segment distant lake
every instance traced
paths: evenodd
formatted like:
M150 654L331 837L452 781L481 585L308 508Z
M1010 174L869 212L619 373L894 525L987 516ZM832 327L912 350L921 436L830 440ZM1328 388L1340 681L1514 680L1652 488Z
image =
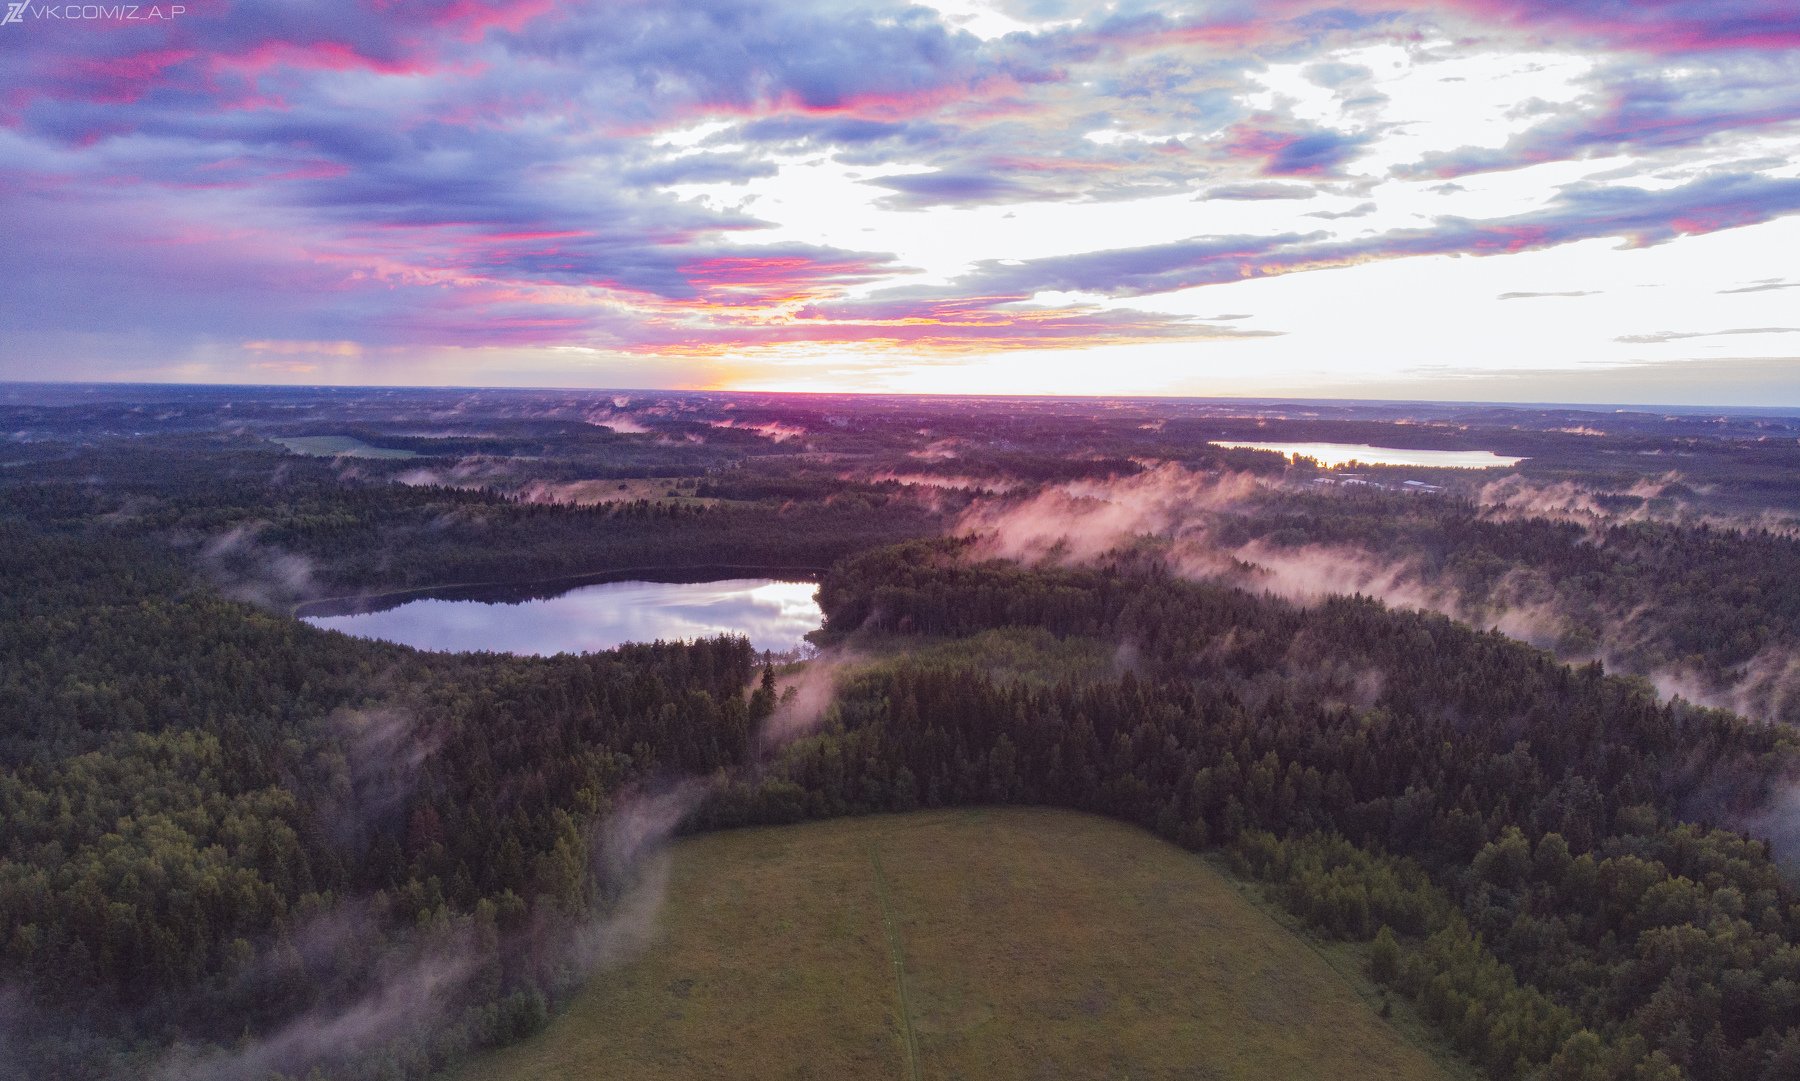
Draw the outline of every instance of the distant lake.
M314 626L433 651L488 651L537 656L606 650L628 642L672 641L731 634L746 636L757 651L789 652L804 644L804 635L822 625L822 613L814 597L816 583L760 578L741 578L707 582L622 581L580 586L542 596L543 591L463 590L460 597L421 597L375 611L301 616Z
M1211 440L1214 445L1229 448L1257 449L1277 452L1292 458L1297 456L1314 458L1326 467L1339 467L1353 461L1369 465L1424 466L1474 469L1512 466L1525 459L1499 455L1483 450L1424 450L1389 448L1358 444L1324 443L1275 443Z

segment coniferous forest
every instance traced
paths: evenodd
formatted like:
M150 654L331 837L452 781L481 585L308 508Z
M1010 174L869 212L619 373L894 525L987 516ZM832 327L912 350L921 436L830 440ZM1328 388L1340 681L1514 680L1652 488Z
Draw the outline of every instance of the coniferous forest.
M10 1077L421 1078L541 1029L586 979L602 979L654 918L650 853L671 834L924 808L1011 804L1065 807L1120 818L1231 867L1322 940L1360 943L1370 978L1408 1002L1471 1067L1497 1079L1784 1079L1800 1076L1800 811L1794 797L1800 671L1800 422L1745 417L1725 426L1656 416L1375 406L1254 420L1262 438L1508 452L1524 461L1504 470L1328 465L1212 443L1244 438L1253 423L1226 403L1065 403L694 395L641 403L636 433L594 426L568 394L486 392L457 413L464 428L423 437L414 418L459 400L453 391L379 395L133 388L84 395L46 388L0 413L0 741L0 1066ZM398 591L501 584L553 592L555 581L711 568L811 575L824 621L807 650L773 658L736 634L545 657L435 652L325 631L298 617L320 602L381 607ZM1645 447L1681 447L1680 469L1646 468Z

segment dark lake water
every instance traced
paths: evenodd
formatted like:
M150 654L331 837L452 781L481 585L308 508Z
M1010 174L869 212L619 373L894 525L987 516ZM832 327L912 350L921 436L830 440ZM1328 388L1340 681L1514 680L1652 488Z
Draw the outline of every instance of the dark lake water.
M421 597L378 610L339 614L301 614L313 626L435 651L489 651L542 656L609 649L624 643L685 640L730 633L747 636L755 649L784 653L805 645L803 635L821 626L822 614L814 598L816 583L760 578L740 578L706 582L624 581L578 586L548 595L488 590L478 597Z

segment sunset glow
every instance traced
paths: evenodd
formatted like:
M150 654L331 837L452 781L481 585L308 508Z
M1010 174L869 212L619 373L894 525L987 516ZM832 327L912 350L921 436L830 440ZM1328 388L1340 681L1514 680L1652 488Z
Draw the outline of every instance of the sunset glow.
M49 19L35 5L0 30L0 261L0 379L522 385L979 393L1205 394L1800 405L1800 274L1800 10L1784 0L1096 3L1073 0L944 0L924 5L758 0L277 4L192 1L167 19Z

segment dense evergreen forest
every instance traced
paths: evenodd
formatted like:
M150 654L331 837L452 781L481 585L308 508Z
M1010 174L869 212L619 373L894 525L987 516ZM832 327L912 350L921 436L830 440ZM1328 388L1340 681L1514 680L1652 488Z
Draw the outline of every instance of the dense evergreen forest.
M382 992L371 956L405 973L473 938L483 971L465 974L432 1010L439 1024L389 1050L356 1044L342 1076L416 1075L468 1048L505 1039L544 1018L546 1003L575 978L562 954L610 883L590 859L594 831L636 787L739 763L769 697L745 699L755 660L742 638L642 647L543 661L491 655L433 655L334 635L224 599L154 554L117 541L48 534L0 522L0 569L9 585L0 608L0 711L7 719L0 784L0 922L7 973L31 988L34 1012L64 1019L59 1026L20 1024L8 1036L9 1051L60 1076L102 1076L172 1034L228 1046L241 1035L279 1033L298 1016Z
M1494 1078L1719 1079L1800 1077L1800 897L1772 860L1767 816L1796 774L1791 730L1660 696L1643 675L1681 670L1722 691L1800 640L1800 545L1780 525L1796 464L1779 422L1456 411L1244 410L1232 406L671 397L639 401L485 392L246 392L241 387L118 401L74 393L0 411L0 707L0 1073L77 1078L413 1078L536 1029L588 972L626 948L654 907L653 842L669 832L964 803L1054 804L1112 815L1231 861L1322 935L1364 942L1372 972ZM290 616L298 602L406 588L719 565L824 568L820 671L836 672L836 698L817 720L781 691L805 672L776 672L736 637L550 658L428 653L319 631ZM1577 484L1585 506L1618 513L1579 519L1494 503L1481 482L1430 469L1339 471L1206 441L1274 434L1534 454L1519 483ZM967 538L1054 489L1083 506L1126 506L1125 488L1170 469L1237 493L1148 523L1129 514L1103 555L1001 562ZM1319 562L1344 551L1404 571L1383 579L1438 589L1465 622L1356 597L1275 597L1277 556ZM1562 658L1468 623L1528 605L1547 608ZM1646 447L1682 447L1689 485L1636 463ZM1237 559L1201 576L1179 557L1197 541ZM1768 684L1763 720L1790 716L1779 680Z
M919 502L873 485L831 479L807 484L802 497L736 488L728 501L705 501L673 495L580 505L534 501L487 487L394 483L382 476L365 477L329 459L297 457L245 439L205 437L103 445L32 473L4 490L13 513L36 523L89 524L115 537L156 536L188 552L227 589L285 603L360 590L483 581L522 582L620 567L738 565L821 567L847 552L940 529L940 517Z

